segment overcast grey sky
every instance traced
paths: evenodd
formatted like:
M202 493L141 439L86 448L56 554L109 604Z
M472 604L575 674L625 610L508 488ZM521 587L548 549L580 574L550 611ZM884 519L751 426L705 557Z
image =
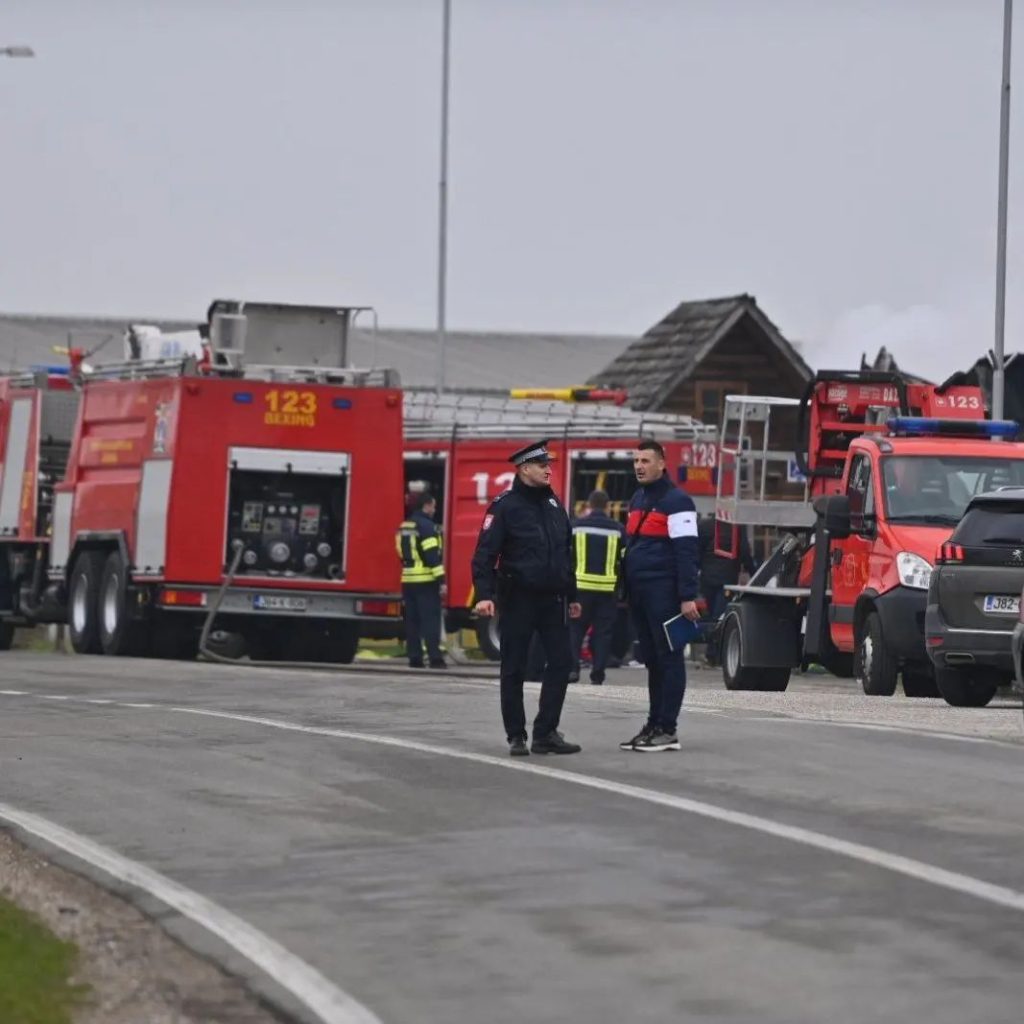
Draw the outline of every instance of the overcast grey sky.
M908 367L933 376L971 361L992 345L1002 0L454 0L449 317L450 327L640 333L680 300L748 291L812 362L848 364L885 342ZM435 314L441 0L30 0L8 0L0 14L0 45L31 43L36 60L0 60L0 310L197 316L214 296L374 304L386 325L433 326ZM1017 92L1012 129L1007 351L1020 349L1024 225L1024 94Z

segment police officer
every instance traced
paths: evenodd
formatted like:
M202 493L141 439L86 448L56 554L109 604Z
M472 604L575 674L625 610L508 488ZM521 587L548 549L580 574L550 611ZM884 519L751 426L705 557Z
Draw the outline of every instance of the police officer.
M567 741L558 730L571 664L568 618L578 617L572 534L568 515L550 488L552 458L543 440L526 446L509 457L517 471L511 488L493 500L484 518L472 563L477 615L494 616L496 599L501 615L501 711L511 755L577 753L581 746ZM546 657L538 713L533 724L532 744L528 747L523 690L530 640L536 630Z
M579 679L581 647L588 628L592 628L591 639L591 662L590 683L600 685L604 682L617 610L618 600L616 593L624 527L607 514L609 496L602 490L595 490L588 497L586 514L572 520L576 559L576 577L582 616L571 623L572 649L575 669L570 676L570 683Z
M664 449L656 440L642 440L634 451L634 470L639 486L630 503L623 560L629 604L638 639L639 653L648 670L649 712L647 722L637 735L620 744L620 749L647 752L680 750L676 729L686 685L683 649L671 650L662 624L681 614L695 623L700 617L697 605L699 566L698 524L694 502L667 476Z
M423 644L425 640L430 668L445 668L446 664L441 647L442 598L445 593L445 578L441 537L433 518L436 512L436 500L425 492L412 499L413 512L400 525L396 535L396 548L402 567L401 580L404 603L407 651L410 667L423 668Z

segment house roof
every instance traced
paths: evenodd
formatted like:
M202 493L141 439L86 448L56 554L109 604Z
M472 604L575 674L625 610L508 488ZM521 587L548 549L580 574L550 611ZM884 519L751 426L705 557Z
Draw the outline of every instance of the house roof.
M906 383L921 384L929 384L933 381L903 370L899 367L894 356L886 347L881 346L873 362L869 363L866 353L862 353L860 369L890 372L899 375Z
M630 394L630 404L633 408L648 409L659 407L681 382L688 378L715 347L741 320L748 317L801 378L809 380L814 373L794 347L759 308L754 297L743 295L682 303L619 354L597 374L596 382L607 386L626 388Z
M451 389L504 392L513 387L571 386L592 383L595 374L635 339L624 335L449 331L446 343L446 386ZM54 346L67 346L70 332L75 344L88 349L110 337L94 363L118 361L124 357L120 337L129 323L155 324L165 331L192 329L201 320L172 320L148 317L50 316L0 313L0 371L63 362L63 357L53 351ZM381 328L376 332L356 326L350 337L350 363L360 367L390 367L398 370L402 384L412 387L434 387L437 378L438 358L436 331L424 329Z

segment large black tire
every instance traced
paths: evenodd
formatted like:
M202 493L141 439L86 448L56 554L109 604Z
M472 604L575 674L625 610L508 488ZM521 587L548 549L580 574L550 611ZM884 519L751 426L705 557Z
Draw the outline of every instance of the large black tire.
M127 569L124 559L119 551L113 551L108 555L103 568L99 590L98 613L99 636L102 653L112 656L142 656L147 653L151 637L149 622L131 618L127 598L128 592Z
M4 621L0 621L0 650L6 651L11 649L15 633L15 629L14 625Z
M905 666L902 672L902 683L905 696L909 698L938 698L940 694L936 681L934 671L924 666Z
M490 616L477 618L475 622L475 630L479 647L488 659L492 661L500 661L500 616Z
M866 617L857 638L855 661L855 675L865 694L877 696L893 696L897 687L899 664L885 645L880 618L876 612L870 612Z
M98 654L102 651L99 622L99 593L107 554L103 551L83 550L77 555L70 574L68 594L68 632L73 650L80 654Z
M948 704L955 707L985 707L995 695L999 685L999 677L995 674L982 672L975 670L971 673L957 669L936 667L936 680L938 691Z
M730 615L723 625L721 663L724 685L730 690L783 692L787 688L791 672L791 668L742 666L742 631L737 615Z

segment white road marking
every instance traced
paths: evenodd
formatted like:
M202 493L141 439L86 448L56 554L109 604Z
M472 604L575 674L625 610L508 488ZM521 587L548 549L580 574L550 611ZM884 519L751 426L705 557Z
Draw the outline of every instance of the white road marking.
M76 698L86 703L97 705L104 705L117 703L113 699L99 698Z
M119 706L124 707L144 709L148 709L156 707L156 705L149 703L141 703L117 702Z
M165 709L177 713L237 721L288 731L350 740L457 759L556 780L665 807L785 840L847 858L1009 909L1024 912L1024 893L877 848L708 803L663 792L561 769L525 764L520 761L419 742L398 737L303 725L283 720L196 708L174 706Z
M28 691L12 690L0 690L0 695L8 695L15 696L28 695Z
M60 701L67 701L71 699L68 695L38 695L39 699L45 700Z
M311 1010L326 1024L381 1024L380 1019L368 1009L332 983L315 969L256 928L210 900L149 868L39 816L0 803L0 817L102 871L113 878L144 890L217 936L257 966Z

